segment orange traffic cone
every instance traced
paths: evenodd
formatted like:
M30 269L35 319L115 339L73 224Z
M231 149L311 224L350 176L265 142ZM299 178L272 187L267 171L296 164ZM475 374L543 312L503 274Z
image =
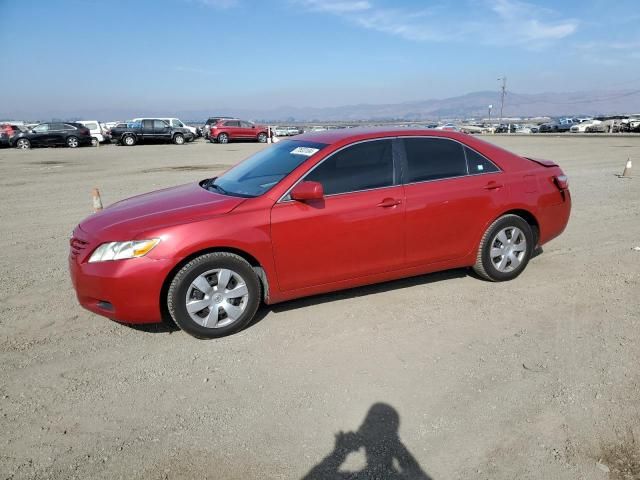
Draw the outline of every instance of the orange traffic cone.
M100 193L98 188L94 188L92 191L93 206L94 212L98 212L102 210L103 208Z
M632 166L632 162L629 158L628 161L627 161L623 172L621 176L622 177L627 178L631 178L632 176L631 172Z

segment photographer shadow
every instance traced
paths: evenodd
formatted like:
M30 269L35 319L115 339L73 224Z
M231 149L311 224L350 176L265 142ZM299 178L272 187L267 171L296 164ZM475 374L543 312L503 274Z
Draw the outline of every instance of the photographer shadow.
M339 432L336 436L334 450L319 463L310 470L303 480L365 480L374 479L397 480L431 480L430 476L425 473L412 455L400 440L398 433L400 418L398 413L392 406L382 403L376 403L370 408L364 421L356 432ZM366 459L366 465L358 471L340 470L351 453L358 452L363 448Z

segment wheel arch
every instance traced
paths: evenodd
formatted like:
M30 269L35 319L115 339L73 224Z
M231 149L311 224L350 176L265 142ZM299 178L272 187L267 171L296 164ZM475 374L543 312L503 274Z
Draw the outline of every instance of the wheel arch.
M504 211L497 217L489 222L489 226L496 220L501 217L507 215L516 215L524 219L528 223L532 230L534 237L534 246L537 246L540 236L540 225L535 215L528 210L520 208Z
M234 247L210 247L193 252L179 261L169 272L163 281L160 293L160 310L163 319L172 323L170 317L167 305L167 296L170 285L173 279L180 269L195 258L206 254L220 252L231 253L239 256L248 262L254 270L260 282L262 289L262 301L268 303L269 293L269 283L266 272L257 258L245 251Z

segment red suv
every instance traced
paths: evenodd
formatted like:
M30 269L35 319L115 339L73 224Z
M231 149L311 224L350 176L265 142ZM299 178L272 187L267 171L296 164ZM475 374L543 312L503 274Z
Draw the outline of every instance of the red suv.
M221 143L225 144L232 140L254 140L263 143L267 143L268 131L266 126L254 124L251 122L235 119L220 119L210 127L210 133L209 138L212 143Z
M152 323L168 317L189 334L202 338L220 337L238 331L250 323L261 302L272 304L290 299L453 268L472 267L480 277L493 281L511 280L522 273L536 248L559 235L566 227L572 206L567 177L554 162L521 157L477 138L459 132L406 129L343 129L301 135L266 148L218 177L125 199L82 221L73 232L69 262L72 280L81 305L94 312L125 323ZM496 295L509 295L503 288Z

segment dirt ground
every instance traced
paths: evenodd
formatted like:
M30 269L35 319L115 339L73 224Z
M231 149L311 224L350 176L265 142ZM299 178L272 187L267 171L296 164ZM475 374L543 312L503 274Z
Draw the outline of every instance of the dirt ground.
M569 175L574 204L570 223L564 235L548 244L516 281L498 284L481 281L462 269L290 302L261 310L260 321L239 334L215 341L198 341L179 331L158 327L139 329L120 325L82 310L76 302L67 271L68 238L73 227L91 211L91 188L99 186L106 204L142 192L206 178L263 147L255 144L196 144L0 151L0 478L156 479L195 478L224 479L383 478L386 464L407 470L405 479L640 479L640 270L640 228L640 137L565 137L486 137L491 141L519 153L557 160ZM636 179L617 179L628 157L635 161Z

